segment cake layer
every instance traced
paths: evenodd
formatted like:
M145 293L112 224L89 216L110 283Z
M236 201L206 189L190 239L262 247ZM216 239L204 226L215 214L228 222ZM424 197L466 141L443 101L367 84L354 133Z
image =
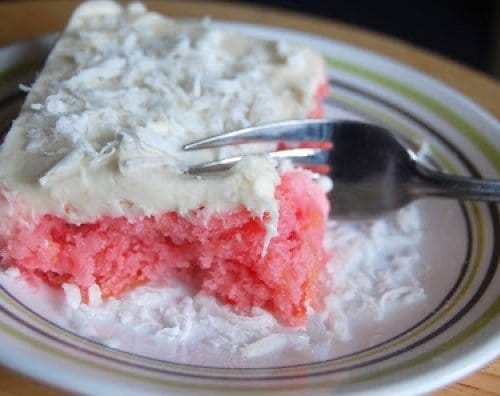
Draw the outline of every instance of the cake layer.
M12 223L0 223L0 247L4 264L16 266L28 277L40 277L56 287L66 283L78 285L84 293L94 284L100 285L103 296L118 295L129 287L152 280L181 276L195 286L217 296L240 311L249 312L255 306L267 308L286 324L298 325L304 322L308 306L317 307L318 277L327 259L323 243L328 203L320 186L312 181L309 172L296 170L284 174L276 191L279 213L278 235L271 240L265 255L261 254L266 237L265 220L254 216L244 208L221 215L214 215L207 219L200 209L188 219L175 212L135 219L103 217L94 222L78 226L52 215L46 215L35 222L28 218L13 218Z
M247 167L238 167L227 173L201 177L188 176L182 172L191 164L254 150L255 147L230 147L185 154L180 148L187 142L225 131L278 120L304 118L311 112L318 114L316 92L325 79L322 59L310 50L297 45L258 39L215 27L208 21L178 22L147 10L137 2L126 8L110 1L92 1L85 3L76 10L67 28L51 53L44 68L30 92L20 115L13 125L0 152L0 188L10 211L21 202L39 215L51 214L77 224L94 221L102 216L148 216L170 211L186 214L203 206L207 215L229 211L245 206L257 217L269 213L270 229L276 231L277 205L274 192L279 180L275 165L263 156Z
M281 42L272 42L213 27L209 21L180 23L148 11L138 2L125 8L112 1L88 1L77 9L50 56L0 150L0 245L1 265L18 267L27 278L40 278L57 287L66 283L78 286L84 294L96 284L104 296L116 296L132 286L157 279L180 277L246 313L256 306L267 308L288 325L303 324L308 306L316 305L318 275L327 260L323 242L328 205L325 193L308 172L277 164L266 155L254 155L255 146L237 146L183 153L184 143L222 132L274 121L320 116L327 87L321 58L306 48ZM197 176L184 173L189 165L243 153L249 155L228 171Z

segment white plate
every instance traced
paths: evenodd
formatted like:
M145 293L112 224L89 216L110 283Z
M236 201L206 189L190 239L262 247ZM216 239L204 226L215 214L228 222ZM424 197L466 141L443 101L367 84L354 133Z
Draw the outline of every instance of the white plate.
M281 393L330 393L417 394L435 389L475 370L498 356L500 349L500 274L498 268L500 249L500 229L499 204L461 203L452 201L424 200L421 204L425 233L421 254L427 271L422 271L420 279L428 295L426 309L385 324L381 341L368 347L361 341L352 343L348 352L326 361L262 368L242 369L193 366L154 359L109 348L77 336L58 327L32 309L27 301L20 300L4 289L0 290L0 362L39 379L76 392L91 394L166 394ZM335 41L292 31L223 22L227 26L268 38L285 38L306 43L323 54L328 65L332 89L327 105L338 115L367 119L398 131L415 142L427 142L433 159L437 165L450 172L481 177L500 178L500 125L496 120L466 98L433 79L390 60ZM52 35L0 49L0 127L6 129L16 114L23 99L17 88L18 82L29 82L35 70L39 69L56 36Z

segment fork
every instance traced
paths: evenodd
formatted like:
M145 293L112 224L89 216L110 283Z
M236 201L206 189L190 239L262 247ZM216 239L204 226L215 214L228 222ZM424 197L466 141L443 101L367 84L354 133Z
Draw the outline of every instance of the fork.
M334 206L333 217L340 219L361 219L379 216L404 206L415 199L427 196L496 202L500 202L500 180L475 179L468 177L451 175L436 171L421 162L413 151L400 142L397 137L380 126L356 121L316 120L285 121L247 128L210 137L187 144L183 148L187 151L219 147L229 145L262 142L281 142L298 145L298 147L279 149L266 153L269 157L277 159L289 159L301 166L313 169L316 177L322 174L330 176L335 186L329 193L329 198ZM227 170L243 158L243 156L235 156L193 166L188 169L188 173L195 174Z

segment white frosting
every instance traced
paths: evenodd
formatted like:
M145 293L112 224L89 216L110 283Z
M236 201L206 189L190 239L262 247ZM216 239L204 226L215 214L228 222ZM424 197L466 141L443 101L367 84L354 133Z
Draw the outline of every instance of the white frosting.
M51 213L75 223L91 221L104 214L114 216L145 216L175 210L185 215L203 206L207 215L244 206L257 216L269 213L268 240L276 231L278 209L273 194L280 177L274 163L265 156L248 158L229 172L200 177L183 174L188 165L242 153L243 147L231 147L187 153L182 152L182 145L193 140L230 130L283 119L304 118L314 105L314 91L325 76L321 58L307 49L286 43L261 40L212 27L208 21L180 23L147 10L139 2L124 8L111 1L86 2L76 10L66 30L56 45L36 83L31 88L21 114L14 123L0 152L0 184L6 203L15 206L22 202L35 214Z

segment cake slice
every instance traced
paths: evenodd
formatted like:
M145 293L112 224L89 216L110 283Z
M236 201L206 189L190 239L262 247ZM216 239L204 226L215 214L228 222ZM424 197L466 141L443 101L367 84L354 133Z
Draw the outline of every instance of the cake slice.
M56 287L68 282L79 286L84 295L96 283L104 296L116 296L133 286L157 279L181 277L235 307L239 312L248 312L255 306L271 310L284 324L297 325L304 323L307 307L317 307L318 275L326 261L323 239L328 206L325 193L306 170L278 165L264 155L252 154L257 147L230 147L186 153L181 146L190 141L226 131L273 121L320 116L326 81L322 59L309 49L283 42L258 39L212 26L209 21L179 22L149 11L137 2L125 8L112 1L90 1L77 8L29 94L18 118L14 121L0 152L0 249L3 266L17 266L27 278L41 279ZM184 173L191 164L243 153L248 155L228 172L199 176Z

